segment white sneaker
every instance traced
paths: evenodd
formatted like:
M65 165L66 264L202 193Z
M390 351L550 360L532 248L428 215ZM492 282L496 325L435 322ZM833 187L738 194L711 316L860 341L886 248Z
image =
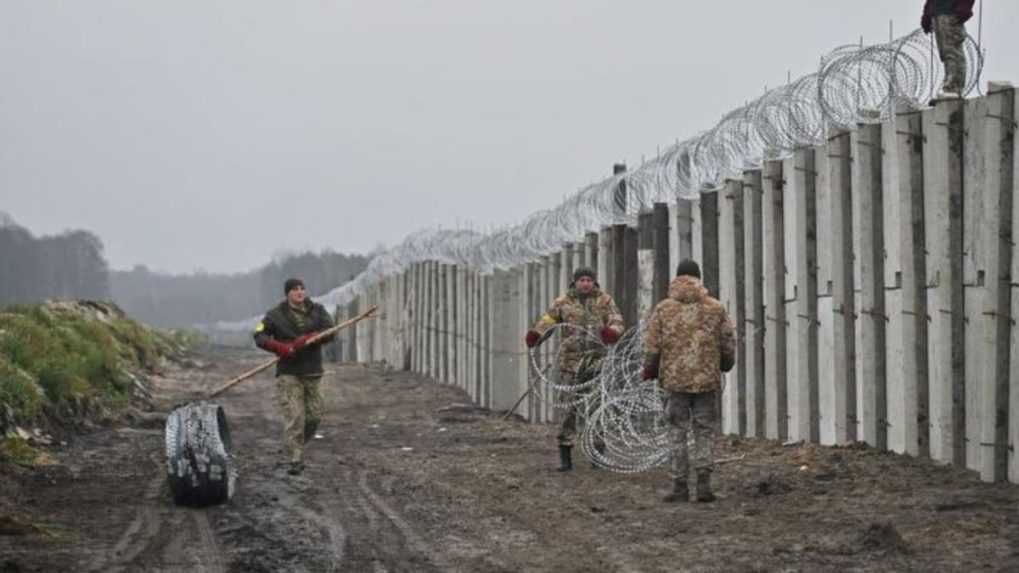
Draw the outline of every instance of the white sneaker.
M943 90L936 95L934 99L937 100L946 100L961 99L961 94L957 92L947 91Z
M316 432L313 437L315 439L323 439L324 437L324 435L322 433Z

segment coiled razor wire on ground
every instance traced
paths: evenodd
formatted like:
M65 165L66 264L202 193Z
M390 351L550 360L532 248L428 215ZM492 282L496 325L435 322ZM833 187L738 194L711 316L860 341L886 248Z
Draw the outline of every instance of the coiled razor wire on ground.
M578 384L560 384L553 372L557 372L558 351L543 361L544 352L539 346L529 351L532 377L549 389L556 398L553 405L562 417L567 409L574 409L579 431L579 441L583 454L600 467L623 473L644 472L669 460L668 429L663 413L664 394L656 383L641 380L643 341L641 329L635 328L626 332L615 345L605 346L597 332L561 324L554 327L560 331L554 334L560 336L563 329L570 329L574 336L584 337L582 345L603 356L596 372L590 379ZM532 397L539 399L543 392L532 392Z
M864 123L886 122L899 111L925 108L942 81L942 66L934 61L932 39L918 30L885 44L840 46L822 58L817 71L765 92L762 96L725 114L711 129L673 145L631 171L617 174L576 191L556 207L534 213L521 223L486 233L469 230L424 229L411 234L403 242L372 259L366 270L349 282L315 300L327 306L347 304L383 280L404 271L416 263L430 261L472 268L484 273L511 268L560 251L566 243L577 241L586 232L611 224L635 222L636 215L657 203L695 197L704 190L718 190L727 178L739 177L744 170L759 167L764 160L786 157L798 148L823 145L830 133ZM659 464L665 455L665 430L659 418L662 398L653 384L639 384L639 329L632 329L621 343L608 350L597 384L603 395L599 407L587 416L594 430L585 434L585 444L596 437L605 440L605 454L584 446L596 462L618 471L640 471ZM969 63L963 96L976 90L983 67L983 56L971 36L964 45ZM221 330L251 329L258 317L241 321L214 325Z

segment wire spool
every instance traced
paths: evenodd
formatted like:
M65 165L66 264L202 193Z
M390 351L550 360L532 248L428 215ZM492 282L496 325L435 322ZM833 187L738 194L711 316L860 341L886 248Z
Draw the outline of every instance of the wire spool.
M190 506L208 506L228 501L233 496L237 474L230 451L232 446L225 413L219 405L206 402L198 402L179 407L172 411L166 420L165 435L168 481L175 503Z

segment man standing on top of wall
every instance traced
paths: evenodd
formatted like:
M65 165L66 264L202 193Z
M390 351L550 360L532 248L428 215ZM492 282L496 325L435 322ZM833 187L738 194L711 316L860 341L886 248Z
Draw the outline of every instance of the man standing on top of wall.
M535 347L546 332L559 323L566 325L562 333L559 357L559 384L563 386L575 386L583 383L584 372L591 372L597 368L597 363L604 354L606 345L614 344L624 332L622 317L612 297L599 288L593 269L582 267L575 270L572 283L566 293L556 299L550 308L527 334L525 340L529 349ZM560 463L559 471L569 471L573 469L571 453L577 429L577 406L573 405L564 409L557 438L559 447ZM583 397L576 392L562 391L555 399L559 403L570 401L574 402ZM600 337L601 343L591 335Z
M689 502L688 478L690 457L687 442L688 426L692 420L694 442L693 460L697 475L697 500L703 502L714 501L710 480L713 467L712 446L715 423L715 395L721 388L721 372L728 372L735 364L735 329L723 305L708 294L700 279L700 269L695 261L687 259L678 264L676 275L669 287L668 297L653 309L645 335L645 354L642 378L646 380L658 379L660 385L667 395L665 413L670 425L670 439L672 450L673 490L663 500L667 502Z
M304 469L303 458L304 446L316 433L323 412L323 401L320 389L320 381L323 374L321 344L335 337L329 336L309 345L309 340L320 332L333 326L333 320L324 307L308 299L304 284L300 279L292 278L286 281L284 287L286 299L268 312L255 329L254 340L260 348L275 353L280 359L276 368L278 398L284 421L283 440L291 475L299 475Z
M945 78L941 93L936 97L940 99L960 99L964 94L967 72L967 62L963 46L967 36L965 24L973 15L974 0L926 0L921 21L923 31L928 34L933 32L937 42L940 58L944 65Z

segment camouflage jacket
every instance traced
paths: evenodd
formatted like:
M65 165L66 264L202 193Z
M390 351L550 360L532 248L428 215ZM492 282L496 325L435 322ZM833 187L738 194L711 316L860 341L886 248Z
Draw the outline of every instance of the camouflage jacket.
M600 341L599 334L603 327L613 328L618 334L623 334L624 326L621 314L611 296L596 288L587 295L582 297L572 286L565 294L557 298L548 310L537 323L533 329L540 334L544 334L555 325L561 323L568 325L563 331L560 349L559 366L561 371L575 374L585 354L591 352L602 352L604 348Z
M669 296L655 307L645 334L645 365L658 364L660 386L665 390L675 392L700 393L720 390L721 384L721 371L729 371L734 363L736 342L734 326L721 303L709 295L699 279L688 276L674 278L669 287Z

